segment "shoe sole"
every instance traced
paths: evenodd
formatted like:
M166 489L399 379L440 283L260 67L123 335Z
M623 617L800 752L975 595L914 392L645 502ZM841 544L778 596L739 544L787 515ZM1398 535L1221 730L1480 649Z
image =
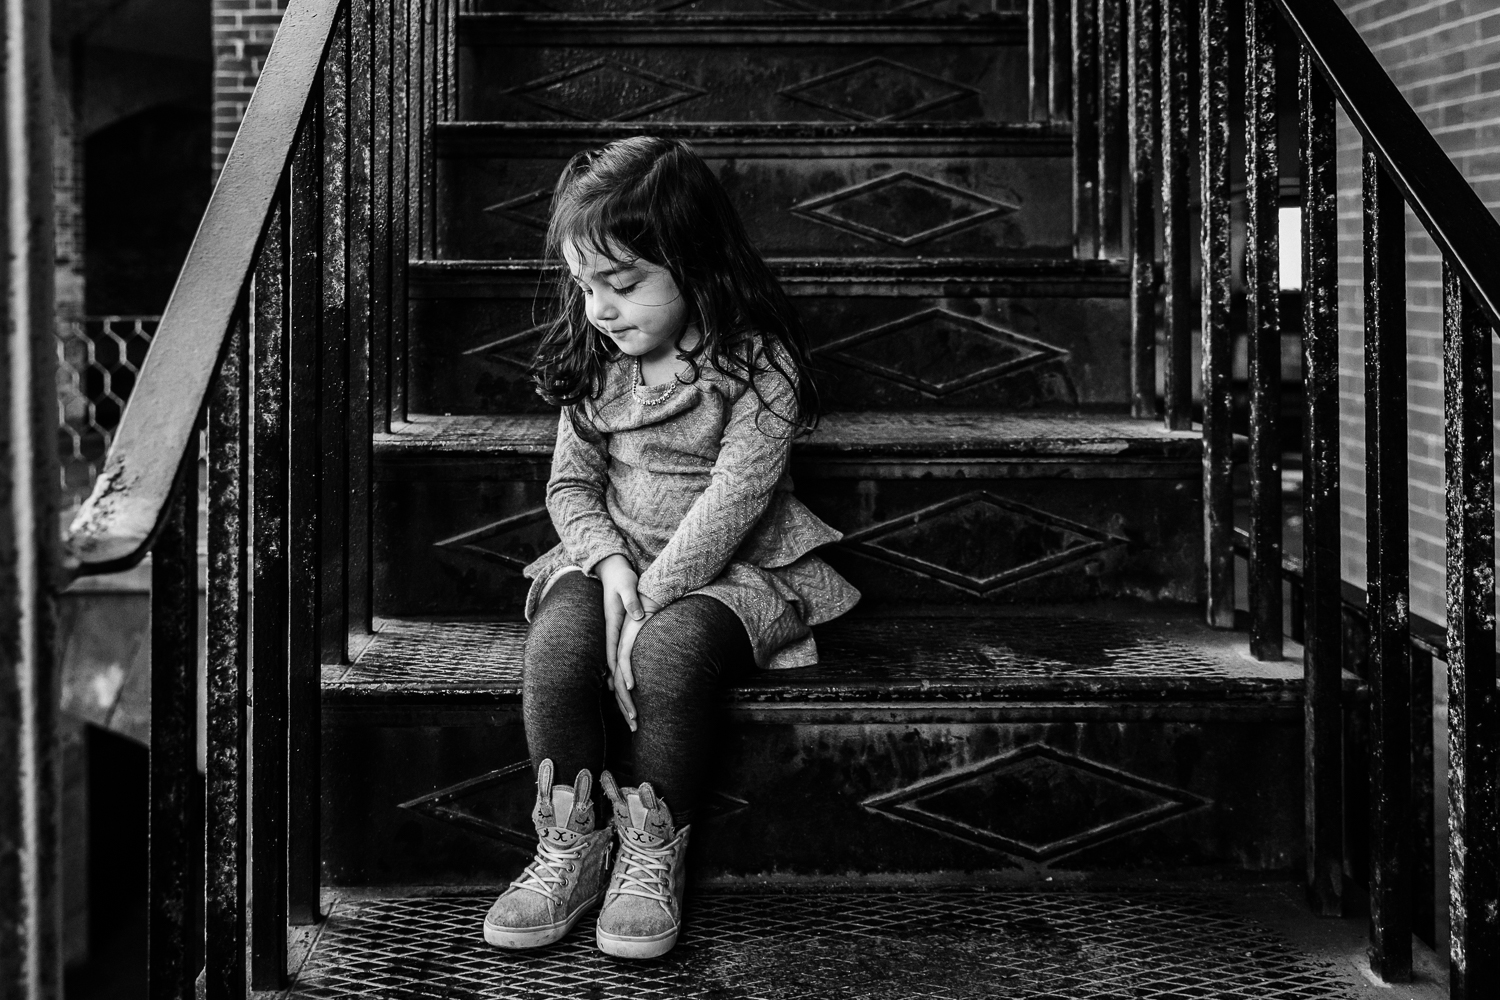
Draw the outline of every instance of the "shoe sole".
M498 927L484 922L484 937L487 944L504 949L519 950L543 947L557 942L567 935L588 911L598 905L604 894L600 894L582 905L564 920L552 924L526 928L510 928Z
M596 927L596 942L599 949L603 952L614 957L633 959L648 959L662 956L674 947L679 933L679 928L675 928L657 935L642 937L629 937L610 934Z

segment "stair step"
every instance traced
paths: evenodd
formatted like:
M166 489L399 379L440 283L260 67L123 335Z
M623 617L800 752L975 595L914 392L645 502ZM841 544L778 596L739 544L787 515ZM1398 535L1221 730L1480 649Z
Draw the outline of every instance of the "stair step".
M1041 702L1130 703L1147 712L1151 705L1192 703L1210 715L1300 705L1302 682L1300 657L1270 664L1247 656L1243 636L1203 626L1197 609L1103 607L1086 615L1055 609L988 612L981 616L950 608L926 615L897 618L849 616L815 629L822 662L811 668L763 672L735 686L730 697L739 710L754 716L758 706L798 704L811 711L822 705L835 714L857 706L891 715L931 715L935 706L951 705L964 714L982 705L997 710ZM324 667L324 701L330 710L355 713L362 709L515 705L519 700L525 623L516 620L385 619L354 663Z
M467 121L437 123L432 129L437 154L447 156L566 157L584 149L643 134L689 141L701 154L710 157L732 156L743 159L815 155L825 157L894 156L1072 156L1072 128L1067 122L933 122L923 121L829 122L596 122Z
M826 413L813 433L793 444L797 478L842 478L886 474L898 477L982 477L980 467L1002 466L1005 477L1184 477L1197 473L1201 459L1201 433L1166 430L1159 421L1107 414L970 411L876 411ZM488 473L505 474L549 462L557 430L557 414L482 415L413 415L374 437L374 454L382 480L413 473L429 475L458 466L483 465ZM475 469L464 468L463 476L475 475Z
M472 121L878 121L915 120L1024 121L1030 117L1025 15L882 15L795 14L689 15L675 13L610 16L459 13L460 118Z
M383 896L378 891L329 894L327 919L307 950L288 997L338 998L382 994L402 996L575 998L580 996L688 1000L723 998L863 997L867 1000L906 1000L911 997L1212 997L1287 1000L1311 996L1360 1000L1388 994L1359 971L1365 946L1362 918L1322 921L1310 915L1291 884L1081 886L1074 888L836 888L691 891L682 938L662 960L645 964L614 961L596 950L591 915L560 944L534 952L505 952L484 945L479 927L495 893ZM1401 996L1432 1000L1448 994L1441 982L1423 980L1401 986ZM1438 965L1430 952L1418 945L1421 969Z
M769 256L929 254L946 257L1071 256L1073 247L1071 144L1065 135L1032 127L959 130L945 137L939 129L891 130L884 126L840 127L840 138L790 138L803 128L738 126L698 149L722 183L759 251ZM538 149L519 123L498 127L466 125L439 133L439 149L447 154L438 164L438 255L459 258L525 258L540 255L553 188L567 158L590 144L582 135L569 146L552 125L541 126L544 149ZM765 140L739 145L734 133L766 132ZM697 142L694 127L679 124L674 131ZM908 146L901 132L923 137Z
M1130 295L1130 269L1124 261L1042 257L1036 258L842 257L769 258L767 264L792 295L862 295L896 298L932 296L1016 296L1085 298L1095 297L1126 298ZM540 259L413 259L409 263L410 294L415 298L439 298L509 296L523 297L528 305L547 290L551 269Z

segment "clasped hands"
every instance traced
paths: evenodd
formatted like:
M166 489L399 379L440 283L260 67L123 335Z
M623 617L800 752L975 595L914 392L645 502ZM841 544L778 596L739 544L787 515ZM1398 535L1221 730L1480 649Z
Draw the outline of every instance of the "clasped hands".
M609 671L607 681L619 708L633 733L637 728L636 710L630 693L635 685L630 659L632 648L641 628L660 607L654 601L640 595L637 589L638 575L628 559L620 554L613 554L598 563L594 570L603 585L603 604L606 629L606 654Z

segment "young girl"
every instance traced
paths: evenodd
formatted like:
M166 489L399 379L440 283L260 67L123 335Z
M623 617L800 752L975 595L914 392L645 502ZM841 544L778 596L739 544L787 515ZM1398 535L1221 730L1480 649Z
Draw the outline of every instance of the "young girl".
M681 142L639 136L573 157L554 192L546 250L560 273L560 310L537 352L538 391L563 408L547 491L547 506L562 543L530 565L523 691L524 724L537 779L535 858L485 917L485 938L500 947L529 948L558 941L601 899L596 942L609 955L637 958L657 957L675 945L681 922L686 844L708 771L711 733L725 686L761 667L796 667L817 662L810 627L846 612L860 595L811 551L840 537L793 497L787 471L790 440L813 423L815 404L804 333L790 302L752 245L722 186L701 159ZM617 710L628 725L636 786L621 789L604 767L606 711ZM619 845L611 873L611 829L596 829L595 774L612 811Z

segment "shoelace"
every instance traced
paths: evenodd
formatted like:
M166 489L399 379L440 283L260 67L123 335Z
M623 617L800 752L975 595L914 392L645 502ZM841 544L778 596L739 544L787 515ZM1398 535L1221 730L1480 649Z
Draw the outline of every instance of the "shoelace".
M619 873L619 885L611 891L655 900L666 906L671 906L672 898L669 888L670 860L675 850L676 840L659 849L632 843L622 836L619 851L619 860L624 867Z
M528 889L544 896L555 903L561 902L558 890L567 882L567 873L582 855L585 843L581 837L574 847L566 848L550 844L544 840L539 842L537 856L518 879L511 883L512 887Z

